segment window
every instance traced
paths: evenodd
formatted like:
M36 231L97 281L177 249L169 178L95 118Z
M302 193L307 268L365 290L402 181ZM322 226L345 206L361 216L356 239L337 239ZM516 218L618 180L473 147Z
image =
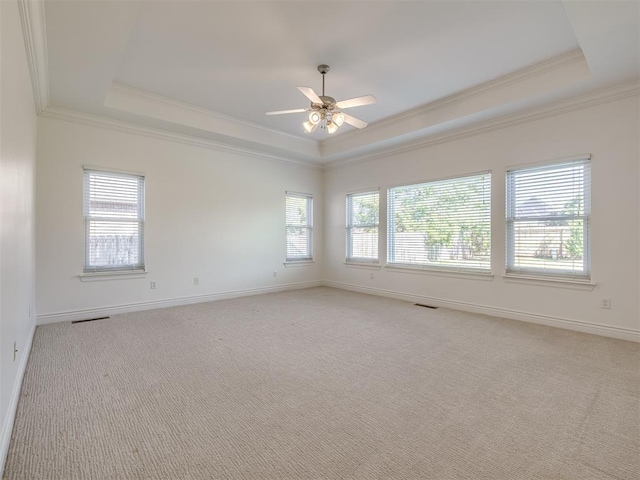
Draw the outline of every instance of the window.
M486 173L388 189L388 261L390 265L428 268L486 273L490 272L490 214L491 172Z
M346 196L346 261L359 262L369 262L374 263L378 261L378 238L379 216L379 191L374 192L354 193Z
M579 280L588 280L590 276L589 251L590 182L590 159L583 158L556 164L508 170L506 178L506 214L507 274L512 273L571 278Z
M312 240L313 218L313 198L310 194L305 194L286 192L286 261L290 262L301 261L312 261Z
M135 175L84 169L84 194L85 244L85 273L130 270L144 270L143 250L144 228L144 177Z

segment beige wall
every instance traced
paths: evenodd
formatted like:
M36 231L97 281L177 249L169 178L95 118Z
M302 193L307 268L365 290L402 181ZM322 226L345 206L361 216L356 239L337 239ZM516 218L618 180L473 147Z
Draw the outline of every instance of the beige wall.
M31 337L35 326L35 193L36 116L17 2L3 0L0 4L1 61L0 90L0 334L0 472L3 464L10 435L22 376L26 362ZM13 346L15 342L18 351L14 359Z
M85 318L122 310L158 307L174 303L213 299L225 294L248 294L316 282L321 279L322 251L322 172L316 169L225 152L45 118L39 118L39 138L37 220L37 260L38 316L40 322ZM94 282L82 282L84 251L84 225L82 211L82 185L83 165L137 172L145 174L146 203L145 250L146 277ZM315 265L285 269L285 194L287 190L314 194L315 211L314 246ZM150 281L156 281L157 289L150 289ZM199 286L194 285L194 276L199 278Z
M327 169L324 173L313 169L44 118L40 119L38 174L38 314L41 322L90 317L94 313L162 306L172 301L205 300L230 292L250 293L294 285L306 285L325 280L335 286L410 299L421 299L447 306L629 338L640 333L640 312L636 294L640 287L639 256L638 187L638 99L634 97L402 154ZM379 186L382 200L389 186L482 171L492 170L492 280L410 273L383 268L373 271L344 266L344 194L353 191ZM593 174L592 243L592 291L553 284L514 283L504 279L504 171L509 167L572 157L584 153L591 153ZM80 281L84 246L81 204L83 164L143 172L147 178L146 264L150 274L141 279L85 283ZM316 210L314 242L317 262L308 268L284 268L284 190L314 193ZM599 308L602 297L613 299L610 311ZM150 280L157 281L157 291L149 288ZM192 285L195 276L200 277L200 287ZM382 227L381 250L386 244Z
M640 287L638 264L640 239L637 208L639 203L639 141L638 98L634 97L410 152L330 169L325 175L325 279L337 286L410 299L420 299L457 308L575 328L593 332L640 339L640 312L637 298ZM393 271L384 267L379 271L351 268L344 266L345 245L344 206L346 192L380 186L382 203L387 187L476 172L492 170L492 270L495 277L490 281L477 280L470 277L454 277ZM592 291L565 288L552 284L513 283L504 279L505 237L505 176L506 167L542 162L570 157L584 153L592 153L592 279L597 285ZM611 310L600 309L603 296L612 298ZM385 245L385 232L381 225L381 245Z

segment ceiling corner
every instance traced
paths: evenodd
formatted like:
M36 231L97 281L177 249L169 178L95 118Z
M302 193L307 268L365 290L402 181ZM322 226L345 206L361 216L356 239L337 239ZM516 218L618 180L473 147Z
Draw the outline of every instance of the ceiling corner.
M49 75L47 42L44 0L17 0L21 20L27 58L28 62L37 114L39 114L46 109L50 102L49 87Z

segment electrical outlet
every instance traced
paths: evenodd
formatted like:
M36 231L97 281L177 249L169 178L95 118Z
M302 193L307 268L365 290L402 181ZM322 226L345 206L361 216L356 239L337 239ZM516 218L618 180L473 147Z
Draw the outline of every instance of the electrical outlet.
M13 361L15 362L17 357L17 353L18 351L16 347L16 343L14 340L13 347Z
M611 307L611 298L605 298L607 297L601 299L601 308L606 309L610 309Z
M193 282L194 285L199 285L199 277L194 277Z
M152 289L156 289L157 287L156 281L151 281L150 284L150 288Z
M375 278L374 273L370 273L370 279L374 279Z
M272 276L273 278L277 278L277 271L273 271Z

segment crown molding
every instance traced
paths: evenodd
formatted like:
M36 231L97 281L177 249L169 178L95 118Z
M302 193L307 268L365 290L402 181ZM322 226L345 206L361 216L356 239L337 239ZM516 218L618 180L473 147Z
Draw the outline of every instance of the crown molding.
M264 145L271 148L289 151L291 155L296 155L319 160L320 156L319 146L317 141L270 129L261 125L218 113L208 109L196 106L146 91L118 83L112 83L104 102L104 106L142 116L218 134L238 139L243 142L249 139L254 143Z
M640 95L640 82L633 81L601 89L547 105L501 116L447 132L431 136L397 147L393 147L366 154L354 156L343 160L329 161L324 163L325 170L338 168L349 165L409 152L485 133L539 120L631 97Z
M555 82L576 81L589 74L587 62L582 50L578 48L516 71L421 106L384 119L369 125L366 131L354 131L332 138L326 139L320 142L321 153L325 153L327 149L338 149L334 154L339 154L341 150L349 150L348 143L356 142L359 137L365 136L373 131L385 132L391 130L402 130L402 125L408 126L405 133L411 133L418 128L428 128L435 125L428 125L429 121L443 122L451 120L446 110L452 111L457 115L461 115L461 109L466 109L465 105L473 105L472 111L468 111L464 115L478 112L477 108L483 109L487 107L486 103L490 98L492 103L496 101L503 103L511 97L507 93L507 99L500 98L507 89L529 89L528 96L539 91L530 92L532 82L544 76L548 77L543 84L548 83L549 78L556 78ZM380 139L385 138L381 134Z
M456 93L419 107L401 113L372 124L371 126L384 128L392 124L409 119L426 115L450 105L475 96L500 89L510 85L534 78L545 73L577 63L586 61L583 51L579 48L560 55L498 78ZM359 131L354 131L336 138L336 140L358 135ZM330 143L335 140L327 139L320 142L324 145Z
M379 123L384 126L404 119L431 113L442 108L485 93L502 89L508 86L532 79L549 72L582 62L586 62L583 52L579 48L568 52L500 77L482 84L454 94L413 110L400 114L394 117L388 118Z
M548 105L520 112L505 115L489 120L393 148L388 148L371 153L352 157L343 160L331 161L321 164L285 156L272 154L230 145L201 138L134 124L109 118L57 107L47 107L39 116L68 122L169 141L225 152L239 154L281 163L292 164L315 170L326 170L409 152L457 140L570 112L602 104L640 95L640 82L634 81L611 87L602 89Z
M136 88L119 82L113 82L111 88L115 92L121 92L159 102L165 105L179 108L205 115L214 118L253 128L259 129L274 135L284 137L298 141L302 141L306 143L317 144L318 141L304 138L285 132L269 128L257 123L252 122L227 115L208 109L160 95L141 89Z
M39 114L45 110L49 104L49 89L47 37L46 33L45 12L44 0L17 0L21 21L26 53L34 96L34 100L36 108L36 113Z
M316 170L322 169L319 164L287 156L268 153L214 141L202 138L150 127L142 126L123 121L58 107L48 107L40 113L41 117L58 120L125 133L163 140L229 153L242 155L282 163L291 164Z
M269 128L256 123L243 120L117 82L111 84L104 106L208 131L242 139L251 138L253 142L291 151L301 155L310 155L320 159L333 156L349 156L349 151L359 148L358 143L370 143L372 131L394 132L392 137L430 128L429 122L441 123L451 120L450 116L465 111L464 116L510 101L516 92L532 94L540 93L530 85L541 77L547 77L541 84L545 85L555 76L557 82L574 82L589 74L587 63L583 51L579 48L476 86L373 124L368 128L369 132L356 131L318 142ZM373 142L384 140L385 136L374 136Z

